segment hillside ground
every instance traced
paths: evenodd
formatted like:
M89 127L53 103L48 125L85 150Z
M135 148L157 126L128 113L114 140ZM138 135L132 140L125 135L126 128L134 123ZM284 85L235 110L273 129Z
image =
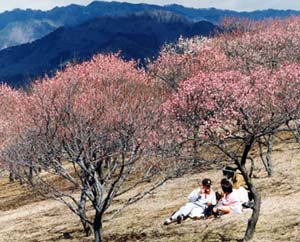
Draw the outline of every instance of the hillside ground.
M116 218L104 224L104 236L107 241L151 241L155 242L176 241L188 242L201 241L209 241L213 242L224 241L240 241L245 231L248 219L251 214L250 210L240 215L227 215L218 219L196 220L186 220L182 225L174 224L165 227L162 222L175 210L185 203L188 195L197 185L198 181L205 177L212 178L215 190L220 190L219 183L222 176L221 170L211 170L202 173L185 175L181 178L170 180L152 194L126 209ZM28 193L16 183L9 183L7 177L1 177L0 182L0 242L29 242L52 241L68 241L72 242L79 241L93 241L92 237L85 238L81 230L79 219L60 203L52 200L46 200L36 195ZM274 171L274 176L270 178L267 177L260 160L256 161L254 182L262 196L261 211L253 242L283 242L287 241L300 242L300 214L299 210L300 198L300 146L294 145L281 145L276 146L273 153ZM142 186L136 189L143 189ZM109 209L114 209L114 205Z

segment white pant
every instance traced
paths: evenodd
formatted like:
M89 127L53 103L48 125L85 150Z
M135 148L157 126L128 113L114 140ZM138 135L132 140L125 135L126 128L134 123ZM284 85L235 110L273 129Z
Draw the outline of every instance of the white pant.
M181 207L178 211L174 213L171 217L172 220L176 220L179 215L184 215L185 217L188 216L192 218L198 218L202 217L204 212L204 208L191 202L188 203Z

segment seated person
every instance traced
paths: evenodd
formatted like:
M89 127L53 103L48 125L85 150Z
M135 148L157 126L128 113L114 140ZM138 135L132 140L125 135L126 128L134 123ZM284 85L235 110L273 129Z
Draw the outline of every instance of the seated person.
M233 191L234 189L237 194L238 194L239 200L242 204L249 202L249 194L247 190L242 186L240 188L236 189L233 188Z
M227 179L225 178L221 180L221 185L223 193L223 197L221 198L217 204L213 209L213 214L218 215L232 213L241 213L242 211L242 206L236 190L233 190L232 183Z
M238 169L237 168L229 167L231 166L226 166L223 170L223 174L227 179L231 179L232 183L234 189L239 189L241 186L245 188L246 189L248 189L245 181L242 175Z
M247 203L252 199L252 195L251 194L248 190L248 188L244 179L242 175L238 169L228 166L226 166L223 170L223 174L227 179L231 179L232 183L233 189L237 190L238 194L239 194L240 200L242 204Z
M173 222L177 221L177 223L181 223L182 221L188 217L195 218L199 218L204 217L204 214L205 210L208 206L215 205L216 203L216 199L215 192L212 190L211 185L211 180L207 178L206 178L202 180L202 185L198 188L192 191L188 197L188 202L177 211L173 213L171 217L165 220L164 225L167 225Z

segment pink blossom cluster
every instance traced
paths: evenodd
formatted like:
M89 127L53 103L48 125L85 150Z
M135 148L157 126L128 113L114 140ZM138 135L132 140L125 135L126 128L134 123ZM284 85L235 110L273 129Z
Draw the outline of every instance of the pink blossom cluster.
M224 138L234 132L242 135L250 135L258 137L275 130L293 117L299 117L299 99L300 81L299 74L300 18L291 18L286 20L268 20L260 22L242 21L232 28L237 27L235 31L221 34L212 40L204 42L193 55L184 54L162 53L154 64L159 78L163 80L170 78L170 72L174 76L179 77L176 90L171 93L169 98L162 106L165 119L163 127L176 136L181 143L183 139L192 139L197 129L197 137L208 138L207 134L220 135Z
M25 99L25 95L21 92L13 89L6 85L0 85L0 104L1 102L0 109L0 151L13 142L17 134L21 132L26 124L23 118L24 109L26 100Z
M291 17L291 18L280 20L248 21L250 20L239 21L229 20L226 24L230 26L229 28L235 29L235 31L223 34L219 37L220 39L222 49L226 52L228 56L236 60L239 60L246 70L253 68L258 65L262 65L271 68L273 68L280 64L288 62L291 63L299 62L300 47L300 21L299 17Z

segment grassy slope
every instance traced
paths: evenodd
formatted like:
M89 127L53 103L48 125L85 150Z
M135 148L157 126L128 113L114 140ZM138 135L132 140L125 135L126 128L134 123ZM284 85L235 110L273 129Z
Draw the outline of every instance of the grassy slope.
M190 241L209 241L213 242L222 241L236 241L242 238L246 228L247 220L252 212L246 212L241 215L228 215L216 220L212 219L199 221L187 220L181 225L173 224L166 227L162 225L165 218L186 202L186 198L190 191L197 185L197 181L209 176L215 184L215 190L219 190L218 184L221 177L221 171L214 170L203 173L185 176L167 183L150 196L126 209L119 217L104 225L105 238L109 241ZM258 242L276 241L280 242L291 241L300 241L300 228L299 204L300 190L300 152L299 147L277 145L273 153L274 168L274 177L268 179L259 161L255 171L256 177L254 181L262 195L262 205L261 214L253 241ZM32 196L25 192L16 184L9 184L6 178L0 178L0 241L29 241L33 242L42 241L92 241L92 237L84 238L82 234L78 218L62 205L52 200L42 200L34 195L33 203L29 200ZM72 239L64 239L67 237L66 232L70 235ZM117 203L111 209L117 207ZM140 187L136 189L144 189Z

